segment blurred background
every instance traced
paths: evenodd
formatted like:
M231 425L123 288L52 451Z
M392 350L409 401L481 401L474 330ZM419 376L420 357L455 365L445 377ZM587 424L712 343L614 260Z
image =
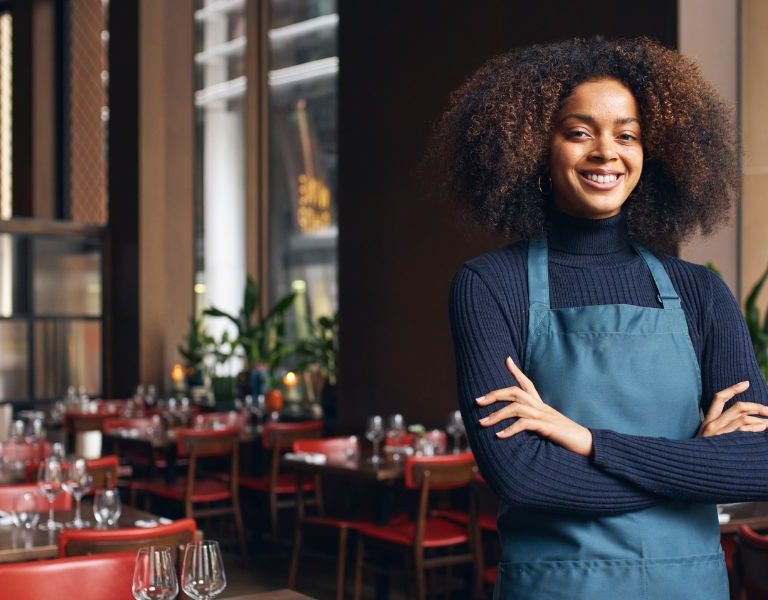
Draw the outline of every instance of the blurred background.
M430 190L435 180L420 166L430 128L445 106L450 92L487 59L511 48L578 36L650 36L696 59L709 80L736 111L736 137L742 151L743 194L729 222L715 236L678 249L683 259L714 263L740 301L745 300L768 264L768 35L768 4L760 0L649 0L609 5L599 0L476 0L0 0L0 400L16 408L47 408L73 390L91 397L125 398L139 385L154 385L159 395L198 393L218 401L269 386L282 389L288 403L321 404L337 430L360 428L367 414L404 412L411 422L439 425L457 402L446 300L451 277L466 259L508 242L477 230ZM243 382L249 371L260 372L264 381ZM250 345L238 334L251 325Z

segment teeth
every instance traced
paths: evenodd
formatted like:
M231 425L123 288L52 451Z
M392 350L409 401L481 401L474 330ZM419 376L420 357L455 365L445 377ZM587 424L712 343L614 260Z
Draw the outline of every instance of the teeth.
M611 183L616 181L618 176L614 174L607 175L587 174L586 175L587 178L595 182L603 184L607 183Z

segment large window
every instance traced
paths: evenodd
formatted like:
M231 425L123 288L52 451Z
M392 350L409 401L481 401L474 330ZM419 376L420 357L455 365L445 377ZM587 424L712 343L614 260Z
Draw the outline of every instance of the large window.
M315 317L333 313L337 305L337 220L336 216L337 170L337 76L339 65L337 54L338 17L335 0L271 0L269 47L269 264L270 294L272 300L292 290L300 293L297 309L300 315L306 310ZM301 334L301 318L297 323Z

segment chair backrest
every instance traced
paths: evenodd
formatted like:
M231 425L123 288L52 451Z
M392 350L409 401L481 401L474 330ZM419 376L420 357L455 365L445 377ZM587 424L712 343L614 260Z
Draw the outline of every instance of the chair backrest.
M263 426L262 437L262 446L267 449L275 449L286 451L291 449L294 441L304 438L317 438L321 437L323 424L321 420L314 420L310 421L289 423L268 423Z
M11 439L0 444L0 457L7 463L13 464L15 462L32 463L36 463L51 455L52 451L52 447L50 443L46 441L38 441L32 442L24 440Z
M15 499L27 492L35 494L37 501L37 511L43 512L48 510L48 502L45 496L40 493L37 484L24 483L26 484L8 485L4 485L0 486L0 510L7 512L13 512ZM71 495L61 492L55 498L53 504L54 510L71 510L73 504Z
M109 455L96 459L86 460L87 467L92 479L91 489L113 489L117 484L119 461L118 455Z
M195 520L186 518L178 520L170 524L157 526L152 528L139 528L104 530L88 529L84 530L66 529L62 530L59 536L59 557L66 557L129 551L137 551L140 547L149 545L170 547L174 562L179 563L179 549L184 547L188 543L199 537Z
M338 436L340 437L300 439L293 442L293 451L297 452L314 453L323 454L329 457L341 459L345 459L352 454L359 454L359 439L355 436Z
M239 482L239 451L240 431L236 429L212 430L183 429L176 429L177 452L178 456L189 456L185 496L185 501L190 503L193 492L198 471L197 466L199 459L229 457L230 467L229 479L230 491L234 497L238 492Z
M10 599L39 600L49 600L53 598L60 600L133 600L132 591L132 581L136 556L136 552L127 552L94 556L14 563L0 565L0 580L2 584L2 597Z
M433 490L448 490L469 486L475 476L476 468L473 454L468 452L458 454L431 456L412 456L406 458L404 470L406 488L411 489L417 489L425 486Z
M737 547L735 558L740 581L746 595L746 600L763 600L768 597L768 536L762 535L745 525L740 525L737 532Z

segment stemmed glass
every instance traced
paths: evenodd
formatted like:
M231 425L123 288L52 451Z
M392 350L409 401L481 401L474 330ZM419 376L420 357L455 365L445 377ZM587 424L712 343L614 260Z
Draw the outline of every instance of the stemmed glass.
M102 527L116 525L121 513L121 504L118 490L114 489L100 489L95 492L93 506L94 516L96 520Z
M27 492L17 497L14 502L13 509L13 520L16 527L24 529L32 529L38 524L39 516L37 505L37 497L32 492Z
M62 523L55 521L53 505L55 498L62 490L62 482L64 478L62 465L58 458L52 456L45 459L41 464L38 471L38 487L43 495L47 498L49 505L49 517L47 522L40 525L40 529L51 531L62 528Z
M179 587L170 548L161 546L141 547L137 554L134 571L132 589L133 597L137 600L172 600L179 594Z
M368 418L365 436L373 445L373 454L370 461L375 464L380 462L380 455L379 450L380 442L385 438L385 433L382 416L375 415Z
M453 437L453 453L457 454L461 452L461 436L465 434L465 428L460 410L456 410L449 413L448 419L445 431Z
M223 592L226 587L226 577L221 553L218 542L211 540L202 540L187 544L182 567L181 584L184 593L194 600L208 600L214 598Z
M81 517L81 501L83 496L90 490L92 482L92 478L87 468L87 464L86 460L82 458L78 458L71 463L66 476L63 482L63 487L66 492L71 494L75 501L75 516L72 522L66 524L69 527L79 529L90 526L89 521L84 521Z

